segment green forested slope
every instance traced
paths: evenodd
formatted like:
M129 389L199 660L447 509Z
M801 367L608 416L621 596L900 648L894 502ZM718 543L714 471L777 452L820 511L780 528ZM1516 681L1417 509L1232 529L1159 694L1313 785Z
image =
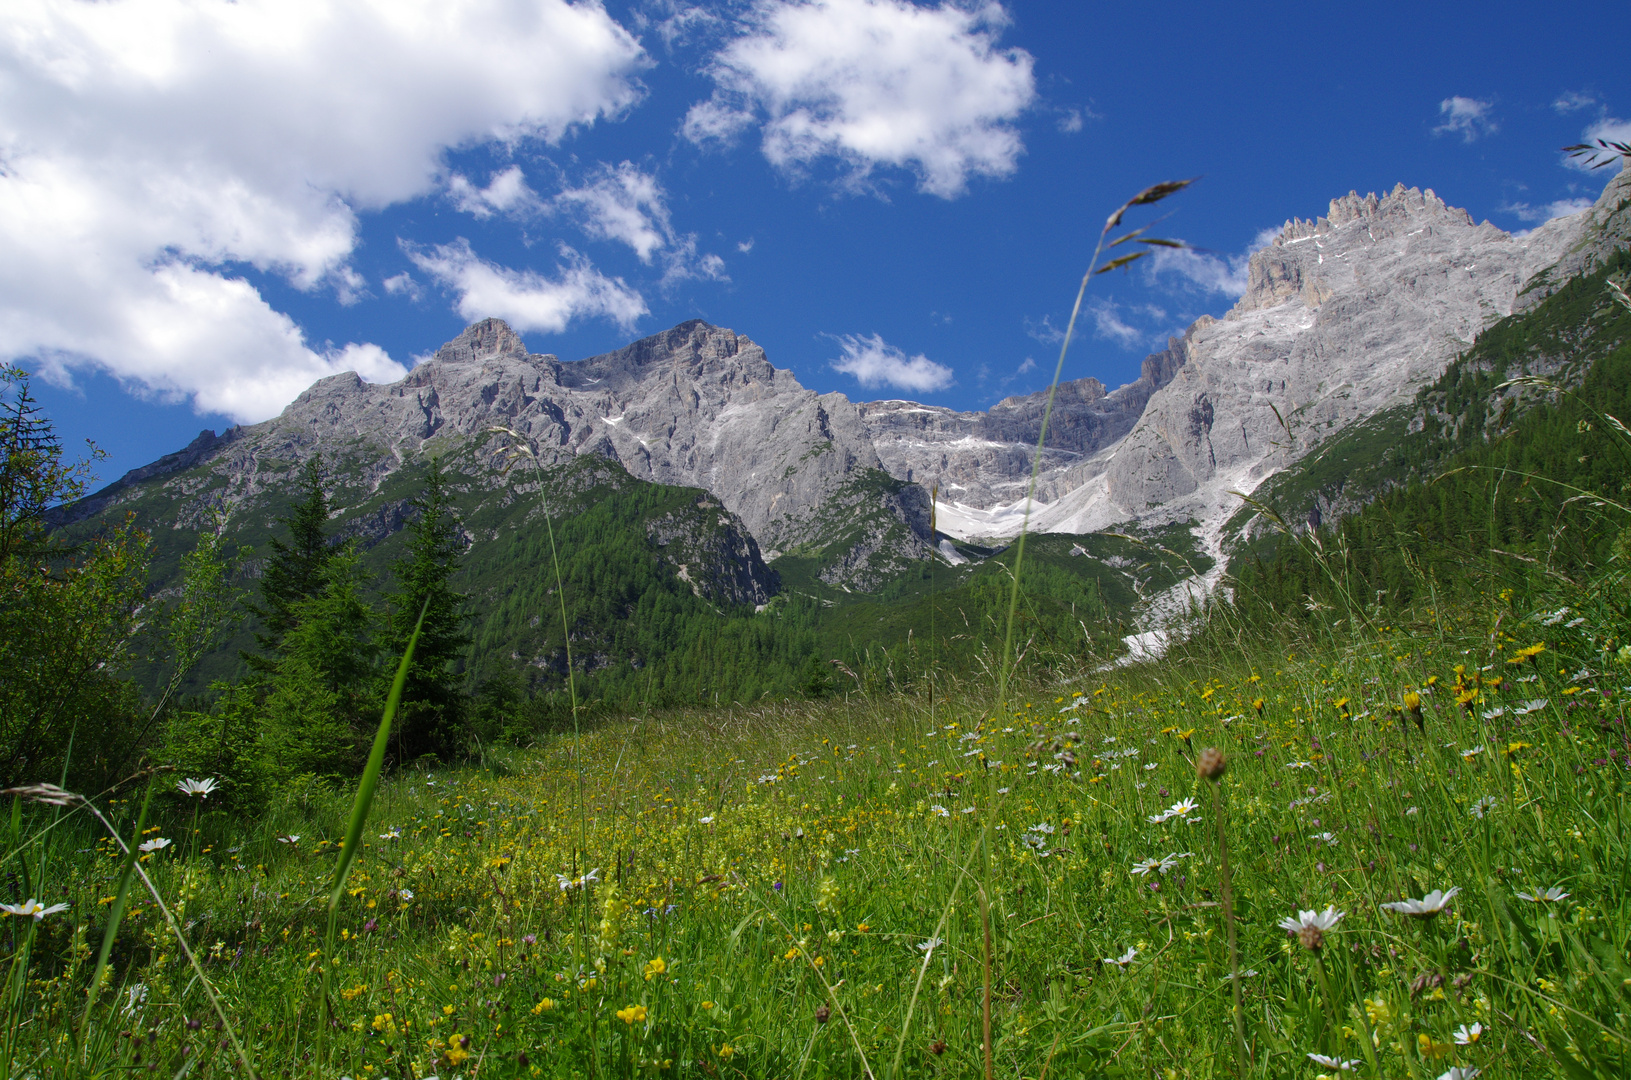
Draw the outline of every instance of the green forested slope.
M1232 561L1240 611L1257 618L1306 617L1323 606L1410 602L1426 596L1450 599L1590 575L1609 561L1619 532L1631 519L1613 503L1627 503L1631 440L1610 418L1631 417L1631 312L1614 301L1604 279L1631 266L1623 251L1608 268L1572 282L1532 311L1497 323L1412 403L1350 429L1301 465L1265 484L1253 501L1291 527L1303 526L1311 506L1361 507L1333 525L1293 538L1261 516L1258 538L1242 547ZM1510 381L1528 376L1560 388ZM1243 525L1255 510L1247 508L1236 521Z

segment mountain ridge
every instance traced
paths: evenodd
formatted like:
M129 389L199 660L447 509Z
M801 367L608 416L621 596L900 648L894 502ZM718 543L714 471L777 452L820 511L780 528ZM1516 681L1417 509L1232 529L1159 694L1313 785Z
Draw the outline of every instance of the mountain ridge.
M637 480L700 489L716 497L772 561L785 554L815 560L817 577L831 585L870 592L911 562L936 557L940 533L959 540L999 541L1020 529L1085 534L1116 526L1194 523L1216 565L1222 566L1223 528L1246 493L1355 423L1410 398L1490 325L1624 242L1631 173L1611 179L1592 210L1514 236L1448 205L1429 188L1335 198L1323 218L1290 220L1249 262L1247 291L1222 318L1204 316L1143 361L1139 378L1111 391L1093 377L1060 384L1032 506L1024 500L1047 394L1009 397L980 413L896 400L865 402L805 388L746 335L693 319L605 354L569 362L528 351L518 333L498 319L475 322L396 384L370 384L347 372L314 383L272 421L201 435L187 447L136 470L57 515L61 522L83 521L156 484L173 491L176 523L201 521L208 508L225 509L286 482L290 469L320 450L345 465L347 483L369 493L414 459L483 444L500 425L528 439L545 466L590 453L617 463Z

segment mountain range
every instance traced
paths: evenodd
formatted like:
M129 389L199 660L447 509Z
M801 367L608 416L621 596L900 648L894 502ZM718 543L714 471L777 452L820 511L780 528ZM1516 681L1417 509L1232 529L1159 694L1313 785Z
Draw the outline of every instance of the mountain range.
M518 334L496 318L474 324L395 384L368 384L349 372L316 382L272 421L211 433L57 513L58 524L78 528L125 509L136 510L164 550L186 544L215 512L226 512L246 538L271 530L302 463L322 452L335 487L336 529L372 546L401 531L412 492L401 477L431 457L453 464L474 503L511 505L519 490L501 450L522 439L546 474L592 458L597 484L650 484L694 493L663 504L664 523L644 526L651 551L708 603L763 605L785 586L853 595L877 594L930 561L962 567L997 550L1022 529L1075 536L1187 531L1204 570L1173 596L1213 586L1248 529L1241 500L1354 425L1414 399L1493 322L1533 307L1572 278L1599 268L1631 235L1631 172L1620 172L1589 210L1521 234L1507 233L1416 187L1334 199L1323 218L1290 221L1250 261L1246 293L1222 318L1203 317L1143 362L1140 378L1111 391L1091 377L1059 385L1031 504L1024 500L1047 399L1043 392L1009 398L980 413L900 401L860 402L807 389L744 334L693 320L603 355L573 362L528 352ZM524 515L466 530L472 552L532 520ZM1153 599L1134 569L1105 562L1078 545L1100 573L1123 573L1146 608Z

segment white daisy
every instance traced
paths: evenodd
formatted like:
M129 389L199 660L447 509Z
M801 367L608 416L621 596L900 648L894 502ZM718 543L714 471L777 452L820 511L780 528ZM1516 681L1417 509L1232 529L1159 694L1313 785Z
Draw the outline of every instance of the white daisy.
M1534 903L1547 903L1556 902L1568 898L1571 894L1565 891L1559 886L1553 886L1534 894L1520 891L1515 894L1520 898Z
M1407 898L1401 901L1381 904L1382 908L1404 915L1425 919L1433 918L1443 910L1454 896L1460 892L1460 887L1453 887L1446 891L1433 890L1420 899Z
M1131 964L1138 951L1136 948L1130 946L1122 956L1118 958L1103 958L1103 963L1108 964L1114 964L1124 969Z
M1454 1042L1459 1045L1472 1045L1478 1042L1485 1029L1481 1023L1474 1023L1469 1028L1466 1024L1461 1025L1453 1035Z
M32 898L22 904L0 904L0 910L14 916L23 917L31 917L37 922L48 916L65 910L70 906L66 903L60 903L47 907L40 901Z
M158 837L143 843L138 846L138 850L147 853L158 851L168 846L173 842L169 838Z
M1143 876L1153 871L1161 869L1161 859L1150 858L1137 863L1130 868L1130 872L1136 876Z
M1300 910L1296 916L1283 919L1276 925L1294 935L1310 928L1317 929L1323 932L1333 929L1344 917L1345 913L1338 910L1333 906L1328 906L1323 913L1312 910Z
M1359 1059L1345 1060L1316 1053L1307 1053L1308 1059L1325 1068L1330 1068L1342 1071L1353 1071L1360 1063Z
M203 799L215 791L218 785L214 778L208 778L200 780L188 778L177 783L177 790L184 795L196 795Z

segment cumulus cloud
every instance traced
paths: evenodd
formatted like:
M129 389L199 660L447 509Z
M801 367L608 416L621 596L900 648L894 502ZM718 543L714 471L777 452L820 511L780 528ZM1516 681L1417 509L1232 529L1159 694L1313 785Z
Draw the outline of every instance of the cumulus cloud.
M1009 17L999 3L942 3L930 9L904 0L758 0L747 18L746 31L718 53L709 71L718 88L712 98L691 108L681 131L695 143L730 142L755 124L761 127L763 153L775 166L795 172L823 158L839 161L851 186L863 186L879 166L912 170L921 190L950 199L964 192L970 177L1011 175L1024 146L1012 124L1034 101L1033 56L1021 49L999 49L997 40Z
M1560 217L1570 216L1588 209L1594 204L1594 200L1585 196L1560 200L1538 206L1520 202L1503 205L1499 209L1512 214L1525 222L1544 223Z
M1172 249L1160 248L1145 261L1147 278L1153 283L1176 279L1182 288L1206 295L1219 294L1234 299L1240 297L1247 289L1250 252L1232 255L1189 249Z
M444 151L487 141L556 140L573 127L619 114L638 100L642 48L597 5L551 0L363 0L338 7L320 0L238 0L232 3L149 0L97 3L11 0L0 45L0 75L7 87L0 109L0 294L0 357L28 360L62 382L78 370L101 369L135 387L249 422L272 416L311 380L352 366L367 378L398 378L404 370L372 345L319 350L231 266L284 276L297 289L333 288L343 299L360 295L363 283L348 263L357 241L357 214L435 192L442 183ZM523 179L517 174L468 191L494 212Z
M1146 333L1123 319L1121 307L1115 301L1100 297L1091 299L1087 305L1087 312L1093 320L1097 337L1113 341L1125 348L1133 348L1145 341Z
M700 253L696 234L677 232L672 223L666 193L656 177L625 161L616 166L601 166L584 184L564 189L550 201L549 211L573 218L588 236L594 239L621 243L629 247L644 264L652 265L659 257L664 269L660 287L665 290L689 279L728 280L723 260L717 255Z
M422 290L411 274L405 271L396 275L386 278L382 283L387 294L405 296L410 300L416 302L421 298Z
M1470 143L1482 136L1493 134L1499 129L1492 116L1493 102L1460 96L1453 96L1442 101L1440 105L1441 123L1432 129L1435 134L1459 134L1465 143Z
M478 187L460 173L451 174L448 184L448 193L458 209L481 219L489 218L495 214L508 214L515 215L535 211L539 205L538 196L527 183L522 168L513 165L507 169L492 175L486 187Z
M663 190L654 176L642 171L626 160L615 168L604 168L584 186L565 189L552 200L555 207L578 217L585 231L594 238L621 242L631 248L643 263L651 264L653 253L673 242L673 232Z
M1557 113L1565 115L1597 105L1597 100L1591 93L1570 91L1562 94L1553 102L1552 107Z
M453 243L424 249L405 243L402 248L417 267L457 295L456 310L469 322L492 316L503 319L519 331L560 332L579 317L606 317L627 331L649 310L643 298L618 278L608 278L595 269L584 256L563 244L558 247L561 260L552 279L531 270L513 270L479 258L465 239L460 238Z
M874 389L885 386L922 393L946 389L954 383L954 373L950 368L932 361L922 354L907 357L903 351L887 344L878 334L868 335L845 335L836 337L844 354L832 363L833 370L855 377L863 388Z

